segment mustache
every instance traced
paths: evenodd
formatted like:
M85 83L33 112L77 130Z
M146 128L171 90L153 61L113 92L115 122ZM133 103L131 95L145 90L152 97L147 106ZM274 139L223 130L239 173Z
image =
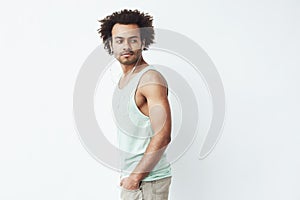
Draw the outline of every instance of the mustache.
M134 51L123 51L125 52L121 52L120 55L130 54L133 55L134 53Z

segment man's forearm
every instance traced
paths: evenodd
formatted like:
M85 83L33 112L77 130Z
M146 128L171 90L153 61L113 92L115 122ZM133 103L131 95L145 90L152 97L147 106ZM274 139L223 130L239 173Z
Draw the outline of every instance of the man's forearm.
M136 167L130 175L134 180L139 181L143 180L153 169L160 159L171 140L170 133L165 133L160 132L160 133L154 135L151 140L144 154L144 155Z

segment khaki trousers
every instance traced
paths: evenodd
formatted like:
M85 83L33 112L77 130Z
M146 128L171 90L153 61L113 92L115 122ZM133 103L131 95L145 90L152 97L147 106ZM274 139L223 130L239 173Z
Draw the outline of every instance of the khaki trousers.
M142 182L139 189L135 190L127 190L123 188L122 187L121 194L121 200L168 200L169 193L169 189L171 182L171 177L161 179L152 181L142 181Z

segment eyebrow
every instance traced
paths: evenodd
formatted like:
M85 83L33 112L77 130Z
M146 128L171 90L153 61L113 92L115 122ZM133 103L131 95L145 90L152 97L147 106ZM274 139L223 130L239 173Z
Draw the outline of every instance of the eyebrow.
M124 39L124 37L116 36L116 37L113 38L117 39ZM137 36L133 36L129 37L129 39L136 38L140 38Z

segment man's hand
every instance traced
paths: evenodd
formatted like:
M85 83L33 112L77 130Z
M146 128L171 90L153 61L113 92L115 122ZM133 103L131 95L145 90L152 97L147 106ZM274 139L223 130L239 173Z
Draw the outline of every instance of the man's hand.
M124 188L124 189L131 190L135 190L139 189L140 183L140 181L134 180L130 175L129 177L123 178L120 183L120 186Z

